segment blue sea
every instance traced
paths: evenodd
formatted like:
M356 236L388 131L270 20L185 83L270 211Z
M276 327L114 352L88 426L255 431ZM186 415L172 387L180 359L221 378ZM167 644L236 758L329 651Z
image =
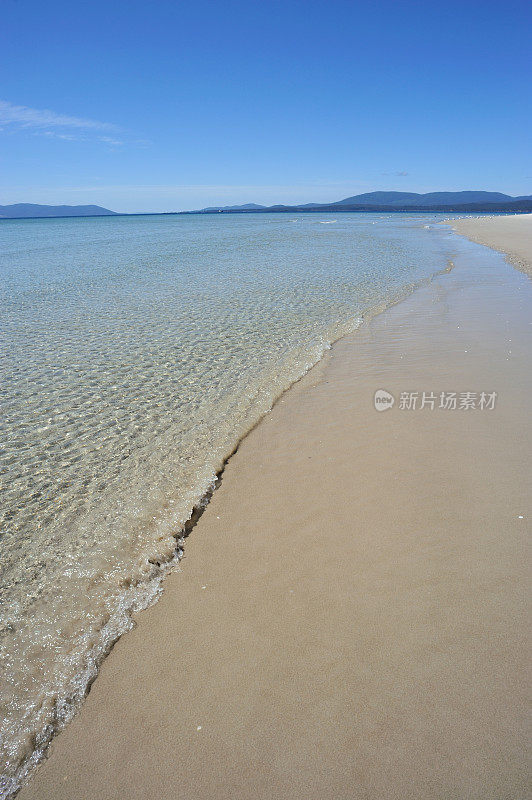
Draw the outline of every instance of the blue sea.
M312 214L267 214L109 217L33 220L0 220L0 304L1 352L0 489L2 518L0 538L0 709L1 715L0 796L9 796L42 756L54 733L74 714L112 643L132 625L132 614L156 600L165 573L179 562L184 524L214 486L217 473L240 440L292 383L309 370L337 338L353 331L368 317L410 293L416 286L447 267L456 243L436 215Z

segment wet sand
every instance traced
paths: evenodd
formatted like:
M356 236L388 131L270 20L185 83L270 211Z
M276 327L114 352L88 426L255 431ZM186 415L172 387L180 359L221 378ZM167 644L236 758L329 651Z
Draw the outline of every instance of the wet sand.
M452 227L459 233L474 241L505 253L512 264L532 278L532 213L506 216L490 216L451 221Z
M455 268L336 344L328 356L287 394L249 435L226 466L221 485L186 542L181 568L167 579L161 601L138 616L136 628L119 641L105 663L80 713L54 743L49 757L18 797L22 800L138 799L237 800L292 798L311 800L519 799L527 796L527 590L526 539L532 517L530 494L532 283L494 252L465 241ZM494 410L400 409L400 393L417 392L477 392L498 392ZM380 414L374 408L374 391L382 387L397 397L394 407Z

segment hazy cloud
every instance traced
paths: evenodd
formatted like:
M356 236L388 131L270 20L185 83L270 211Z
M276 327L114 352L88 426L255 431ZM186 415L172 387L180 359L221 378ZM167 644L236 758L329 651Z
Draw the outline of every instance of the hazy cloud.
M57 138L68 141L76 141L83 138L78 135L69 133L63 133L56 131L44 130L46 131L39 131L34 134L36 136L44 136L52 138Z
M390 172L386 172L380 173L384 176L390 176L405 177L409 175L410 174L406 171L394 171Z
M99 137L99 139L102 142L111 146L121 146L125 144L125 142L121 140L117 139L113 137L103 136Z
M40 130L34 131L32 135L39 136L73 142L83 142L94 141L99 142L112 148L121 147L125 145L126 141L114 137L92 133L87 134L81 131L73 133L69 132L64 132L60 129L56 130ZM145 144L145 141L135 141L134 144Z
M105 130L110 131L117 130L117 126L107 122L102 122L90 119L77 117L61 114L45 109L44 110L15 105L9 102L0 100L0 125L21 128L51 131L58 129L68 129L101 131Z

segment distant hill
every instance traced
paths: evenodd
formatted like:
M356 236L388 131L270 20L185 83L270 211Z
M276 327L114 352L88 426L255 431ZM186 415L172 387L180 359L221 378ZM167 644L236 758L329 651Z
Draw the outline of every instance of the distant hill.
M55 206L32 204L19 203L10 205L0 206L0 218L26 218L59 217L95 216L114 215L117 213L95 205L89 205L69 206L65 205Z
M249 204L218 207L211 207L205 208L200 211L204 212L223 211L256 210L260 210L266 207L252 203L247 203Z
M353 196L336 202L326 204L310 203L299 205L285 205L263 206L251 203L240 206L210 207L197 211L183 213L217 213L224 212L235 213L258 212L357 211L412 211L501 212L532 212L532 196L513 197L499 192L473 191L447 192L435 192L423 194L406 192L387 192L377 191Z
M496 192L474 191L448 192L435 192L423 194L399 192L381 192L377 191L358 195L340 201L334 205L398 205L403 207L412 206L454 205L458 204L510 202L521 198L515 198L508 195Z

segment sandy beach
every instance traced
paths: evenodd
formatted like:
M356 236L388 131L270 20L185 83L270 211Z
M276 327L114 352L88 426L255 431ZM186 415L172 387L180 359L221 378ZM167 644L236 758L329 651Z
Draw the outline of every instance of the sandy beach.
M505 253L513 265L532 277L532 214L519 214L510 216L490 216L456 220L452 220L450 223L454 230L474 241Z
M284 396L243 442L226 466L219 488L187 539L181 567L167 578L161 601L137 616L135 628L115 644L76 719L55 739L49 756L18 796L23 800L147 799L260 800L405 800L522 800L529 791L527 703L527 583L526 546L532 515L530 496L532 283L494 251L470 242L451 269L337 343L326 357ZM458 232L532 265L532 215L453 221ZM394 407L377 412L373 395L382 388L394 397Z

